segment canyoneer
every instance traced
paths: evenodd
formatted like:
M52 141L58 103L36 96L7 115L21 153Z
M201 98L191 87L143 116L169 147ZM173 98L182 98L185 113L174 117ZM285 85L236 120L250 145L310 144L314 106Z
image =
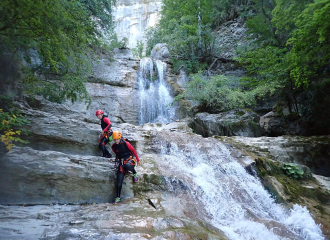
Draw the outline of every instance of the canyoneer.
M102 151L102 157L111 158L112 156L112 155L107 149L105 146L108 142L112 141L112 135L111 122L107 115L104 114L104 111L100 110L98 110L96 111L96 115L101 121L101 125L102 131L100 134L99 140L98 141L100 150Z
M119 203L121 199L120 198L123 180L124 180L125 173L128 171L132 172L134 174L133 178L134 182L137 182L139 178L138 179L137 173L135 169L136 164L139 164L139 158L135 150L131 144L123 139L122 134L118 131L114 131L112 136L115 143L111 146L112 150L116 155L116 160L118 164L117 175L117 196L115 199L114 204L115 204ZM134 155L136 159L133 158L133 154Z

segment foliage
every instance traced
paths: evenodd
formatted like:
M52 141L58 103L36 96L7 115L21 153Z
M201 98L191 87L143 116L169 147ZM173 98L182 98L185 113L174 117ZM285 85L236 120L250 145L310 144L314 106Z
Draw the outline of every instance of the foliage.
M120 48L127 48L128 46L129 41L128 38L125 37L121 39L123 40L120 41Z
M293 33L293 36L289 39L288 44L292 45L292 49L290 53L291 67L292 67L290 75L294 80L297 86L301 86L308 87L309 83L317 76L322 76L324 72L328 78L329 74L330 54L330 9L330 0L317 0L313 3L308 5L302 13L297 17L295 22L297 27Z
M26 69L28 78L23 81L24 87L29 87L29 92L35 94L45 90L46 92L51 85L51 91L56 92L62 92L59 96L73 100L77 99L77 95L85 97L87 92L84 86L82 76L91 71L91 50L90 45L100 44L98 38L105 31L111 29L111 5L115 2L107 0L46 0L42 1L30 0L6 0L0 2L0 54L7 53L11 53L18 56L23 56L28 66ZM56 75L59 83L55 84L49 84L49 76ZM72 78L73 75L77 76L73 84L69 84L65 83L68 79ZM78 84L81 91L73 94L76 89ZM31 84L37 87L37 89L32 89Z
M112 14L112 8L116 3L116 1L114 0L82 0L78 1L80 2L87 8L89 12L89 16L92 16L97 19L97 23L103 31L113 30L112 29L112 17L111 12Z
M205 78L200 73L191 75L191 79L186 85L186 90L182 94L178 95L175 99L177 101L184 98L197 102L201 108L207 111L212 112L221 111L225 111L238 108L242 108L255 105L256 92L250 91L245 92L238 88L234 86L232 80L222 75L214 76L209 79Z
M244 19L251 14L251 12L253 9L253 0L238 0L234 1L230 0L220 0L216 1L210 1L211 7L210 15L212 16L212 27L215 28L224 22L230 20L240 17Z
M273 90L269 91L282 97L288 102L288 106L294 106L291 110L297 113L302 117L302 121L309 125L317 120L320 114L317 108L313 107L315 105L326 105L324 100L325 92L320 90L320 86L328 87L329 77L330 71L329 67L330 61L330 17L329 13L330 9L330 0L292 0L288 1L284 0L269 1L257 0L255 7L256 11L254 15L248 20L246 25L249 29L250 37L254 39L254 43L247 48L241 48L239 52L240 56L237 60L244 65L248 72L248 77L244 79L243 86L247 89L251 89L262 86L268 86ZM327 110L322 112L328 116L322 116L323 120L329 117L329 111ZM330 129L328 125L326 129ZM323 93L323 95L316 96Z
M138 40L137 43L136 48L133 48L132 51L133 56L140 58L144 57L143 56L144 44L142 40Z
M13 106L11 97L0 95L0 106L7 108L5 109L0 108L0 141L4 143L7 149L10 150L14 146L13 142L25 143L29 142L21 139L21 135L29 133L24 127L29 122L20 112L17 108Z
M285 173L291 177L295 178L295 179L299 178L303 178L304 172L303 170L299 168L300 167L295 164L291 163L285 163L283 167L282 168L285 172Z
M212 63L212 59L216 52L214 43L215 38L212 33L212 29L222 22L239 16L239 11L244 11L248 5L249 7L252 1L246 0L231 1L227 0L192 0L188 2L185 0L171 1L173 0L163 0L162 17L158 25L147 30L146 35L146 52L148 56L153 48L157 43L167 43L174 63L174 67L177 68L183 65L188 72L196 73L200 70L207 69L207 66Z
M36 77L28 72L24 80L25 88L25 92L29 94L35 94L42 95L46 99L52 102L62 103L69 98L72 102L85 99L88 104L90 105L91 99L83 83L87 80L87 77L85 76L74 74L67 74L63 76L54 75L48 75L49 79L41 79ZM58 91L54 91L55 88Z
M113 51L115 49L113 48L118 48L122 47L122 45L123 39L119 40L117 35L115 32L111 32L107 34L100 38L101 47L109 51Z

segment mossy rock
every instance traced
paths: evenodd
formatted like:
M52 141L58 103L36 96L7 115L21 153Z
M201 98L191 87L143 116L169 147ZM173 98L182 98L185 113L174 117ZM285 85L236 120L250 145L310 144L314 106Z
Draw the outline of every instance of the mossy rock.
M238 116L242 116L246 113L245 112L241 110L238 110L234 113Z
M143 174L143 176L138 183L134 184L134 188L133 191L135 196L138 196L142 194L147 192L158 191L163 191L165 188L165 180L163 176L162 175L150 174Z
M267 158L262 158L260 157L255 160L256 163L255 166L259 176L262 180L267 181L267 175L275 177L278 182L282 184L285 194L290 198L286 201L293 203L305 203L307 198L315 201L321 204L330 204L330 194L318 187L314 187L310 188L305 186L311 185L312 186L317 186L316 180L311 177L309 167L303 166L305 178L301 179L295 179L288 176L282 168L285 163L277 162ZM275 195L279 196L282 194L278 193ZM272 188L274 191L275 187Z

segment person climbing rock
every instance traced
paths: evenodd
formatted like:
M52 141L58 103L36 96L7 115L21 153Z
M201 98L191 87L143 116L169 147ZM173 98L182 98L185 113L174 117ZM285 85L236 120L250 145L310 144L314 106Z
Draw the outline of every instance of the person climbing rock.
M116 204L120 202L120 196L123 182L126 171L130 171L134 174L133 178L134 182L137 182L139 178L138 179L137 173L135 169L136 164L139 164L139 158L135 150L131 144L127 141L126 141L122 138L122 134L118 131L114 131L112 136L115 142L111 147L113 152L116 154L116 161L120 162L119 163L118 165L117 176L117 196L114 202L114 204ZM136 159L134 159L132 155L134 155Z
M111 126L111 122L107 115L104 114L104 111L100 110L97 110L96 112L96 116L101 120L101 124L102 132L100 133L100 137L98 141L99 145L100 150L101 148L102 153L102 157L111 158L112 156L112 155L107 149L105 146L108 142L112 140L112 133Z

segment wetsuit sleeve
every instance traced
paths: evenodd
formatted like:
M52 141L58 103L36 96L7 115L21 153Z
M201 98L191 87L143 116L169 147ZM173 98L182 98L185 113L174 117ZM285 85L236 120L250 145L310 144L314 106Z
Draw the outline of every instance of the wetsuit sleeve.
M107 124L107 127L104 128L103 131L107 131L108 130L111 128L111 122L109 118L105 117L104 117L103 121Z
M128 142L126 142L126 144L130 152L131 151L133 153L137 161L138 162L139 162L139 158L135 150L132 145Z

